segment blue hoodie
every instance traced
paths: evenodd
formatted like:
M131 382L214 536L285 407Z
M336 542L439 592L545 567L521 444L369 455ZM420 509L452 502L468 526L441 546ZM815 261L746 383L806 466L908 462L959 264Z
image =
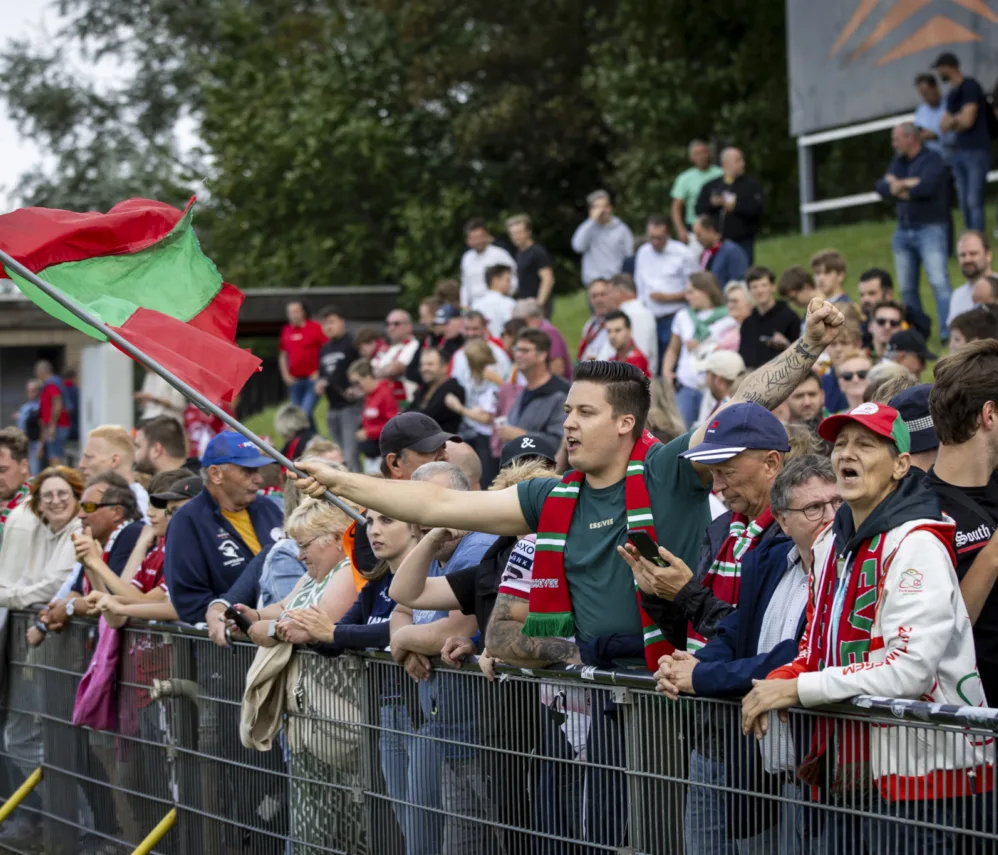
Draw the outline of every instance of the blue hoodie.
M224 517L218 504L206 489L176 512L170 522L164 572L172 602L181 620L194 624L202 622L210 601L226 593L255 556ZM274 502L258 498L248 508L250 519L261 546L265 548L283 537L283 514Z

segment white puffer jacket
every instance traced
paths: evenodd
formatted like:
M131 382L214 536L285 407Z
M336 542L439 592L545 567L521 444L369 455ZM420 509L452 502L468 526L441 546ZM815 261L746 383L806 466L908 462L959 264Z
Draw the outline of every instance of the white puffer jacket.
M888 531L884 548L886 575L876 609L867 662L799 674L798 693L803 706L811 707L838 702L861 694L972 707L987 706L977 668L972 628L949 551L931 531L915 530L924 525L940 525L937 521L915 520ZM871 761L882 795L889 800L949 798L990 788L994 751L993 740L956 731L910 725L876 725L871 736ZM819 569L824 566L833 538L831 525L816 540L811 585L813 602ZM839 572L849 573L851 565L846 563Z

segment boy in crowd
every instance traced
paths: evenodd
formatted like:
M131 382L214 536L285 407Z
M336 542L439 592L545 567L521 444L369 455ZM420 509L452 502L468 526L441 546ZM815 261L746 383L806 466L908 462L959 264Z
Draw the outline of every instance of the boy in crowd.
M799 334L801 320L785 302L774 298L776 288L775 273L766 267L754 266L745 273L746 282L755 304L750 316L744 320L741 327L739 352L748 368L756 368L772 359L777 353L785 349Z
M488 291L473 302L471 309L482 314L487 320L490 335L497 339L501 336L504 325L512 318L517 302L509 296L512 285L512 269L506 265L498 264L489 267L484 271Z
M605 322L608 339L613 354L608 361L625 362L639 368L647 377L651 376L648 360L645 355L636 347L632 335L631 319L623 311L617 310L607 315Z
M847 270L844 256L836 250L829 249L818 252L811 258L810 265L818 288L826 300L833 303L852 302L849 296L844 293L843 286Z

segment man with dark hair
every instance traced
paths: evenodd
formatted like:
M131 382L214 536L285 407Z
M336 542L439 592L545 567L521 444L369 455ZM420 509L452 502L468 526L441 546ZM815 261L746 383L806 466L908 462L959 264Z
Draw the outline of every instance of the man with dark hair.
M667 218L662 215L653 215L647 219L647 241L639 247L635 256L634 280L637 296L656 319L657 353L664 354L671 338L671 326L675 315L686 307L685 292L688 276L696 270L696 264L687 245L669 238ZM646 351L645 356L651 358L652 354ZM658 368L657 360L654 365Z
M46 360L40 360L35 364L34 377L42 385L39 401L39 422L41 430L41 442L40 453L43 459L39 460L40 467L65 463L65 443L68 438L71 425L71 418L66 399L65 388L61 379L55 373L52 364Z
M609 343L613 352L608 361L621 361L633 365L641 370L646 376L651 377L648 359L636 346L633 339L630 318L622 311L618 310L608 314L605 320Z
M956 353L941 359L935 369L935 381L929 396L929 410L939 445L935 463L924 480L924 484L936 492L942 510L955 520L956 571L974 630L978 669L988 701L993 705L998 697L998 593L993 589L998 575L998 539L993 538L998 528L998 479L994 476L998 465L998 341L990 339L968 343Z
M695 220L693 229L696 239L703 249L699 262L700 269L713 273L722 289L731 281L742 280L750 262L749 257L739 244L723 238L717 220L711 214L702 214Z
M860 307L863 313L869 317L872 313L875 306L882 301L893 299L894 291L893 278L889 272L881 268L870 268L860 274L858 285L858 292Z
M30 493L30 485L28 481L30 474L30 469L28 457L29 445L27 437L22 431L12 427L0 430L0 543L2 543L3 532L6 521L11 512L28 498Z
M971 342L986 339L998 339L998 317L993 309L987 306L980 306L955 317L950 323L951 335L949 349L951 355Z
M496 264L485 269L485 278L488 291L473 302L472 309L480 313L486 318L491 336L497 339L502 333L502 329L506 322L512 318L516 303L514 299L510 297L512 268L503 264Z
M806 308L815 297L821 296L818 290L812 273L800 265L794 265L785 269L780 275L777 289L780 297L790 301L800 308Z
M816 373L812 371L804 377L789 397L787 402L793 423L803 424L815 431L818 423L823 416L828 415L825 411L825 397L820 378Z
M503 444L527 433L543 433L559 441L562 435L563 409L569 385L565 379L551 374L549 363L550 339L546 333L538 329L524 329L514 342L513 355L518 373L525 379L526 385L517 396L507 418L507 423L495 427Z
M891 300L885 300L878 303L870 314L868 322L871 341L871 355L880 358L884 357L887 348L894 334L906 327L904 320L904 307Z
M582 257L581 268L582 284L587 287L596 279L607 279L622 271L624 260L634 253L634 237L629 227L613 213L613 205L609 193L599 188L586 196L589 217L576 228L571 241L573 250Z
M461 258L460 268L461 272L460 301L462 306L469 307L488 290L485 278L485 270L495 265L504 265L515 271L516 263L508 251L495 243L485 221L480 218L473 218L466 223L464 229L465 242L468 248ZM511 280L511 291L515 293L517 289L517 282L515 272Z
M915 86L923 102L916 108L914 122L926 147L938 153L945 161L949 161L955 141L955 133L943 131L941 125L946 108L938 82L934 75L927 73L919 73L915 79Z
M549 316L553 305L553 294L555 279L551 259L546 249L534 241L531 220L528 215L522 214L508 218L506 222L507 233L516 250L516 272L518 280L518 298L523 299L534 298L545 310L546 315Z
M311 417L318 400L313 384L319 377L319 353L326 340L320 324L311 319L307 304L301 300L291 300L286 307L288 323L281 329L278 358L281 376L288 389L290 402L300 407Z
M325 394L329 405L326 420L329 437L341 447L346 464L354 471L361 471L357 436L362 414L362 400L350 384L347 375L347 368L360 357L339 307L330 305L323 308L319 313L323 333L327 339L319 354L319 378L315 386L316 394Z
M945 111L940 120L940 131L954 133L951 161L961 210L966 228L983 231L985 227L985 215L984 211L986 178L991 166L991 152L992 144L987 113L991 108L978 81L962 74L958 57L947 51L939 56L933 66L942 82L950 86L945 103Z
M767 362L791 343L800 331L800 319L784 301L775 299L775 275L769 268L754 265L745 272L745 280L754 302L752 312L741 324L739 352L748 368L753 369Z
M186 436L182 425L173 416L161 415L142 422L137 427L134 438L134 469L148 475L185 468L187 461Z
M752 263L754 256L754 240L758 231L763 210L763 192L760 183L755 179L745 175L745 159L740 149L728 146L721 152L720 159L723 175L704 184L700 192L696 206L696 214L709 214L716 218L724 238L738 244L745 252L748 264ZM718 277L723 287L727 282Z

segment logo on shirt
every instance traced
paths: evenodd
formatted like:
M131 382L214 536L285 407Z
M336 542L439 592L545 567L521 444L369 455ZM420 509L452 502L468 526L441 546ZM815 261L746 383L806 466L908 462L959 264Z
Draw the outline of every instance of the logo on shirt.
M279 527L274 527L270 532L270 537L272 541L276 542L281 539L282 535L282 529Z
M969 532L957 531L955 535L954 542L957 549L979 543L982 544L990 540L993 534L992 530L987 524L983 523L977 528Z
M913 593L920 593L923 589L923 574L913 569L907 569L901 575L901 579L898 587L899 591Z
M237 564L243 563L243 558L240 554L237 546L230 538L219 544L218 549L225 559L223 566L233 566Z
M602 529L610 526L614 524L615 518L608 519L596 522L590 523L589 527L591 531L592 530Z

